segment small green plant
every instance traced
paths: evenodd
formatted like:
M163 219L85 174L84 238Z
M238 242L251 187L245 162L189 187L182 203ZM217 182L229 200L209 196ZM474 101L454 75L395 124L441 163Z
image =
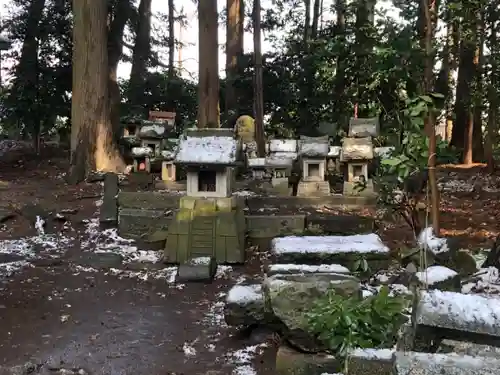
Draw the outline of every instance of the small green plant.
M365 257L361 255L354 263L353 268L351 271L354 272L365 273L369 271L369 268L370 270L369 264Z
M349 351L355 348L387 348L393 346L397 332L404 321L403 313L406 303L404 296L390 296L388 287L382 287L379 294L362 299L354 297L345 297L335 293L333 289L328 291L323 297L317 300L306 317L310 333L314 335L335 355L345 357Z

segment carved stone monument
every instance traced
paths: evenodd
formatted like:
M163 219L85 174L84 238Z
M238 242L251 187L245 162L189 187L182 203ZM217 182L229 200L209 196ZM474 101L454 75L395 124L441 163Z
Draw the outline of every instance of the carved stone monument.
M165 263L184 263L193 258L200 257L214 257L218 263L244 263L245 231L245 217L236 197L232 196L234 181L234 168L242 163L242 152L241 141L235 138L233 130L228 129L198 129L189 131L180 138L179 147L174 160L175 164L185 166L187 170L187 195L180 200L180 208L169 227L164 258Z
M282 187L288 189L288 180L291 175L293 165L298 156L297 151L297 140L287 139L274 139L269 141L269 154L266 159L266 165L272 170L272 178L271 182L274 187Z
M329 182L325 180L326 170L326 162L330 147L328 138L327 136L314 138L308 137L301 137L299 144L299 155L302 166L302 176L298 185L297 196L324 196L330 194L330 189Z

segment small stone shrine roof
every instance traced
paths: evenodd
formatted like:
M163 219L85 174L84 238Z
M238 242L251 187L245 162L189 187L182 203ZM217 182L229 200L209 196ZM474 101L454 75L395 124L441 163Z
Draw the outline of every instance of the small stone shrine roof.
M166 129L165 124L161 122L151 121L143 121L139 132L139 136L142 138L165 138Z
M206 165L208 164L229 166L234 165L240 162L241 154L241 142L235 138L232 129L199 129L187 131L184 136L180 139L178 151L174 161L179 164L196 165Z
M329 140L328 136L316 137L311 137L301 136L299 143L299 154L301 157L312 158L326 158L329 152Z
M351 118L349 123L349 127L348 136L357 138L370 137L377 137L379 133L379 117L373 117L371 118Z
M269 152L273 153L278 152L291 152L296 153L297 151L297 140L293 139L273 139L269 141Z
M343 142L340 158L341 162L351 161L372 160L374 157L374 150L372 141L371 137L367 137L363 138L345 138L341 141Z

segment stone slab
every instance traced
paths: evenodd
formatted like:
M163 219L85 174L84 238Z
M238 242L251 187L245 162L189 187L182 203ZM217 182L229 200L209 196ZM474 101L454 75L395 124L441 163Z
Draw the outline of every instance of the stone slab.
M282 235L303 233L306 226L306 215L278 215L274 216L266 215L250 215L246 217L246 225L248 238L270 238Z
M243 284L237 284L230 289L227 295L224 311L224 315L226 323L231 326L252 326L264 322L265 318L264 298L262 292L262 284L251 284L247 285Z
M328 181L300 181L298 185L297 192L297 197L313 197L317 196L321 197L330 195L330 185Z
M119 214L118 231L120 235L125 238L138 239L145 239L150 235L158 231L162 231L167 230L171 222L172 218L169 214L169 212L154 210L128 209L124 208L119 210Z
M336 264L313 265L297 264L272 264L267 267L266 274L268 276L272 276L278 274L282 275L291 274L321 274L325 273L344 274L350 274L350 270L343 266Z
M466 356L462 355L444 354L436 354L409 352L396 352L393 374L396 375L496 375L500 373L500 360L491 358Z
M322 215L316 215L312 214L307 217L307 225L319 226L325 234L336 235L349 235L373 233L375 229L375 222L373 218L356 215L347 215L341 214L324 216Z
M120 208L140 209L151 210L170 210L177 209L179 206L180 195L176 195L160 192L123 192L123 191L118 194L118 204Z
M117 174L111 173L106 173L104 177L104 183L103 202L100 208L100 222L108 224L117 224L118 220L118 206L117 197L119 190L119 179Z
M176 277L176 283L197 282L204 282L211 283L215 275L217 268L217 264L214 257L196 257L190 259L186 262L179 265L178 270Z
M294 196L286 197L248 197L246 201L248 206L251 211L256 211L261 208L284 208L297 211L305 207L320 208L326 207L344 206L350 208L371 206L375 206L376 202L376 197L370 197L354 196L346 197L340 194L324 197L298 197Z
M355 349L348 355L347 361L348 375L389 375L392 373L395 351L391 349Z

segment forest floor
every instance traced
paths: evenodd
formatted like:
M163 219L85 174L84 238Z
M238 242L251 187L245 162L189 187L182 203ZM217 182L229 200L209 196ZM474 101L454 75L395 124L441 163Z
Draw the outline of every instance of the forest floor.
M95 219L102 188L100 184L67 185L64 180L68 156L48 150L40 157L12 152L8 161L0 161L0 205L21 212L26 205L38 203L52 212L63 213L69 220L55 221L50 231L42 235L21 215L0 225L0 324L4 329L0 330L0 374L10 374L12 366L27 364L46 364L46 368L83 369L94 374L149 374L231 374L244 375L273 373L273 336L266 332L259 332L243 340L223 323L224 296L229 288L244 277L252 274L253 266L242 268L221 267L214 283L210 285L176 285L172 283L172 270L136 267L141 260L155 258L150 252L142 251L110 232L103 234L96 231ZM451 166L440 169L442 235L458 237L462 247L474 250L489 248L500 229L500 175L488 176L480 164L470 168ZM411 245L415 238L405 223L391 220L380 225L382 237L393 250ZM84 252L119 254L98 259L83 257ZM124 268L121 261L126 258L132 261Z

